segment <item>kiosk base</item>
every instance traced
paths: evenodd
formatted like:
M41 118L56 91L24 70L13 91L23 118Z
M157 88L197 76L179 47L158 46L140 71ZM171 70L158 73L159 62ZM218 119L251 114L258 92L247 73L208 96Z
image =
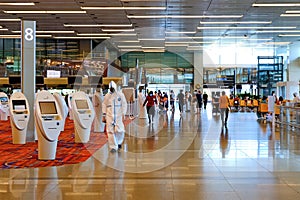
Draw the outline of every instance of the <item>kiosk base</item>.
M0 112L0 120L3 121L7 121L8 119L8 114L4 112Z
M27 129L21 131L17 129L13 126L12 127L12 143L15 144L26 144L26 135Z
M80 129L80 127L78 132L78 126L77 128L75 123L75 143L87 143L89 141L90 137L90 129Z
M38 159L41 160L55 160L56 156L57 140L51 142L47 140L42 136L38 132Z

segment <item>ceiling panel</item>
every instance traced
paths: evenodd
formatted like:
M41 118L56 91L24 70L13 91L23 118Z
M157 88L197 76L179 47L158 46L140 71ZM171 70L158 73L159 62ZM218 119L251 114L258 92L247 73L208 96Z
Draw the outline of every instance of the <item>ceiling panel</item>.
M253 7L252 3L273 3L279 1L269 0L174 0L170 1L162 0L141 1L137 0L125 0L127 1L116 0L36 0L34 6L1 6L0 16L0 20L11 18L37 21L37 30L74 30L75 34L68 34L70 36L77 36L77 33L103 33L102 28L82 27L65 27L64 24L132 24L138 38L149 37L161 37L165 35L164 31L195 31L195 34L188 34L188 36L211 36L215 37L238 36L245 36L254 39L273 38L273 41L293 42L299 40L300 37L280 37L278 33L257 33L266 27L283 26L287 26L296 27L292 30L300 30L300 17L279 17L288 10L300 10L300 7ZM90 6L115 7L137 7L166 6L165 10L138 10L134 9L104 10L96 10L98 9L86 10L86 14L20 14L22 13L10 14L5 13L2 11L18 11L25 10L48 11L60 10L61 11L82 11L81 6L87 7ZM9 30L7 31L0 31L1 34L16 34L11 31L20 30L20 22L10 22L0 21L0 25ZM199 21L206 22L230 22L261 21L268 21L273 22L270 24L241 24L237 23L228 25L224 24L200 24ZM197 26L204 27L218 26L231 27L255 27L247 29L236 29L228 28L220 29L198 30ZM243 15L239 18L199 18L202 16L217 15ZM281 0L280 3L299 3L299 0ZM151 16L151 18L132 18L129 16ZM16 0L12 2L31 2L23 0ZM121 27L115 27L114 29L121 29L118 31L123 32ZM52 34L56 36L65 35L65 34ZM156 27L156 31L152 29L148 27ZM0 2L9 2L6 0L0 0ZM176 18L172 18L173 15L180 16ZM243 39L235 39L236 42ZM161 15L161 19L156 17ZM216 39L217 43L221 39Z

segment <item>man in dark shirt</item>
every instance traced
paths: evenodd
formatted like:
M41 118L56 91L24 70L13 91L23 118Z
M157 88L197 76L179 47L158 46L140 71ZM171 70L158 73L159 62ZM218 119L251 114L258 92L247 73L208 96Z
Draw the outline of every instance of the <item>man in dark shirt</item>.
M179 105L179 110L181 114L183 110L183 108L185 97L184 93L183 95L183 90L180 90L180 92L177 96L177 98Z
M208 94L207 96L206 92L204 92L203 96L203 100L204 108L205 110L207 105L208 99Z
M202 94L200 90L199 90L197 94L196 93L197 103L198 101L197 113L199 113L202 106Z

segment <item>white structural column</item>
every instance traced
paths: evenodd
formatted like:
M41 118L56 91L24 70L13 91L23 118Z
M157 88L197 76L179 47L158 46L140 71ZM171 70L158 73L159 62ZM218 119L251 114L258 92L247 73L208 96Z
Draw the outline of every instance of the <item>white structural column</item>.
M27 134L26 141L34 141L34 109L33 111L35 96L35 87L36 65L36 34L35 36L36 28L36 21L22 21L22 25L21 28L22 32L21 43L21 64L22 62L21 71L21 89L24 94L27 98L29 104L30 114L31 112L27 130Z
M299 56L300 48L300 42L294 42L294 43L290 45L290 49L289 62L287 78L288 81L294 81L299 82L300 78L299 73L300 75L300 54Z
M194 51L194 64L193 62L194 68L194 89L198 89L196 86L199 84L201 88L200 89L203 90L203 55L202 51Z

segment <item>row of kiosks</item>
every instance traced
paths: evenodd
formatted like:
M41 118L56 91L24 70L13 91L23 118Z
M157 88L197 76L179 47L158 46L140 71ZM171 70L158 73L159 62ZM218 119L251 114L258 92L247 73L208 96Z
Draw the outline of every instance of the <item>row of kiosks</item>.
M34 112L35 126L37 134L38 146L38 158L41 160L55 160L58 138L60 134L64 129L65 120L68 114L68 108L64 99L60 94L52 94L47 91L40 91L36 96ZM95 115L93 105L89 97L83 92L77 92L72 95L71 107L72 106L74 121L75 143L85 143L89 141L91 128ZM28 101L22 92L16 92L11 97L9 105L10 105L10 117L12 129L13 141L14 144L26 144L26 133L30 115Z
M64 100L57 95L53 95L47 91L42 91L36 95L35 122L38 135L38 151L39 153L38 158L41 160L51 160L55 159L58 138L60 133L63 129L65 119L67 115ZM94 110L91 101L87 95L83 92L77 92L72 95L72 101L71 101L74 119L75 143L85 143L89 141L90 135L91 127L94 117Z

